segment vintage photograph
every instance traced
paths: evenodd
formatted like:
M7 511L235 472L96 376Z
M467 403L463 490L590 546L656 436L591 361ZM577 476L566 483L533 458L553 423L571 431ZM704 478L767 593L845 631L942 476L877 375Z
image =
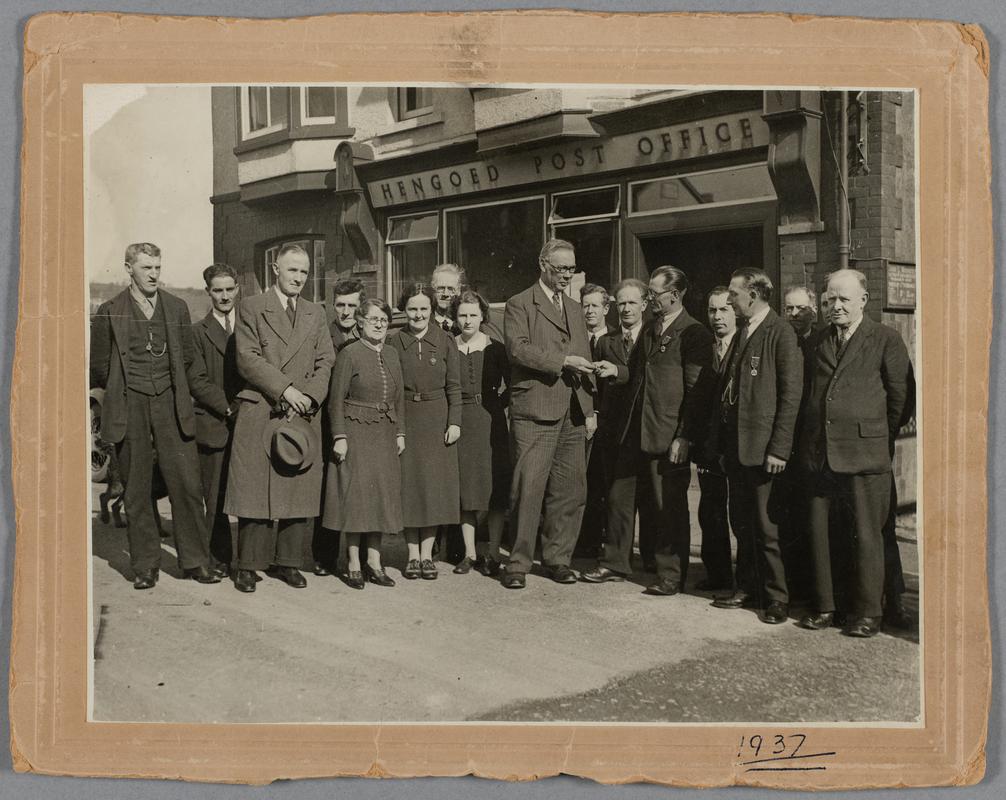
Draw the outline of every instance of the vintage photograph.
M923 725L918 393L916 95L913 91L767 87L89 84L83 92L84 212L90 430L90 721L191 723L785 723Z

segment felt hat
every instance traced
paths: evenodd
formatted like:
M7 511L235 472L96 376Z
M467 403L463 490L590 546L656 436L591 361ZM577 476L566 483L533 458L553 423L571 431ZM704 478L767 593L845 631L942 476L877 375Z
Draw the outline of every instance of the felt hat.
M280 418L263 427L263 443L274 466L282 471L297 473L307 471L318 457L320 446L318 433L310 421L296 414L292 419Z

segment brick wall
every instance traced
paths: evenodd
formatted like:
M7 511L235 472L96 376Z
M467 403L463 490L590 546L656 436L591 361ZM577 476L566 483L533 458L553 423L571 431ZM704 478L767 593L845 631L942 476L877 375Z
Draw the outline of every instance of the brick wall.
M375 294L377 290L377 272L352 275L353 260L339 224L340 200L332 193L311 193L306 196L274 198L260 204L248 204L235 200L217 203L214 207L214 259L233 265L242 275L241 284L243 293L254 294L261 290L258 277L261 268L263 244L282 238L295 238L301 235L324 236L326 260L324 292L326 302L331 301L331 287L340 280L351 276L366 283L368 293Z

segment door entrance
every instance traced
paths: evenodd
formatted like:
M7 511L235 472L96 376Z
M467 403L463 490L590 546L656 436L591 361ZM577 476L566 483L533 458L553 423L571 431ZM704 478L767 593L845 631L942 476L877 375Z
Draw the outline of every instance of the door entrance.
M716 286L729 284L731 275L735 270L748 267L765 269L764 228L760 225L755 227L733 228L640 237L639 245L647 274L659 266L668 265L681 269L688 277L692 286L683 300L688 314L705 323L707 295Z

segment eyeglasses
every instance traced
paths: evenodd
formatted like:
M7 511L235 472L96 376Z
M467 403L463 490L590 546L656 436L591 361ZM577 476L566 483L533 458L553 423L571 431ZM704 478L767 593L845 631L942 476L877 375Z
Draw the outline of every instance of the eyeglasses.
M433 287L435 292L438 294L442 294L455 295L459 293L459 290L453 287L445 286L439 287Z
M655 292L651 290L647 290L646 299L650 301L655 301L659 297L670 292L675 291L672 289L669 289L658 292Z
M389 323L386 318L366 317L365 316L364 321L376 327L380 327L387 326Z
M542 259L542 263L547 265L554 271L559 274L566 275L572 275L576 273L577 269L576 265L569 266L557 265L546 259Z

